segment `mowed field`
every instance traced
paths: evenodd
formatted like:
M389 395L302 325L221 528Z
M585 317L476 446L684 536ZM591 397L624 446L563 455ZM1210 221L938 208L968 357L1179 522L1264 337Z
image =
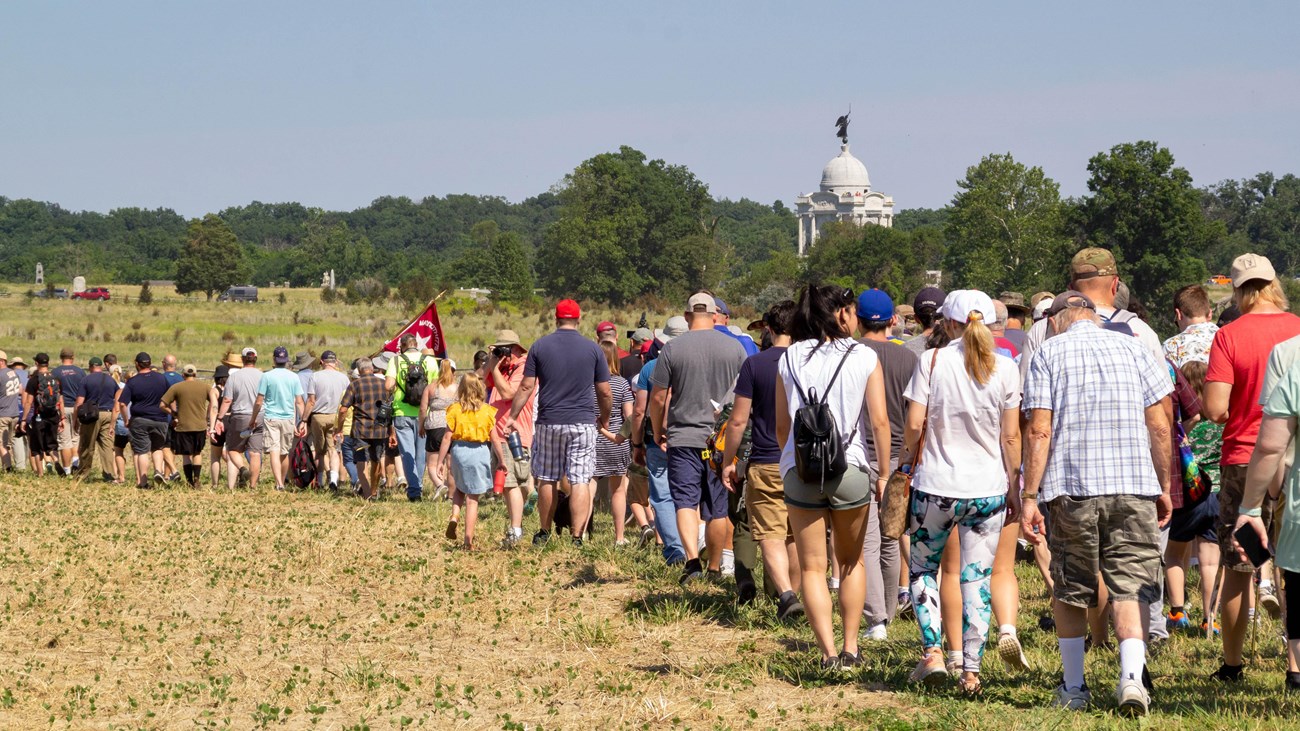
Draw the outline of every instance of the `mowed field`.
M246 728L398 729L750 728L1294 728L1300 702L1282 695L1279 626L1265 619L1254 630L1247 683L1225 689L1202 678L1218 666L1218 643L1194 636L1176 636L1151 665L1157 688L1151 718L1133 723L1114 716L1111 695L1118 660L1112 651L1093 651L1087 662L1095 703L1090 713L1057 712L1046 707L1059 676L1054 635L1036 626L1047 605L1034 567L1022 564L1021 634L1034 671L1011 676L991 654L985 663L985 696L972 702L951 690L919 692L904 682L919 652L911 615L892 626L890 641L863 646L868 667L856 676L823 675L806 624L777 625L770 602L738 607L730 583L681 589L653 550L614 549L608 517L600 516L595 540L578 550L562 542L504 552L493 545L504 528L504 506L490 502L483 509L482 550L468 554L443 537L448 504L390 498L373 503L312 493L170 489L149 491L21 474L0 476L0 729L57 728L135 729ZM336 349L346 358L369 351L411 315L399 306L325 307L314 291L287 291L284 306L269 289L257 305L158 300L155 304L66 302L0 298L0 349L27 357L72 343L80 362L94 353L168 352L211 369L228 347ZM462 316L442 312L455 358L466 358L500 326L514 326L527 342L544 332L547 313L478 313L468 304ZM143 333L143 343L122 342L132 332Z

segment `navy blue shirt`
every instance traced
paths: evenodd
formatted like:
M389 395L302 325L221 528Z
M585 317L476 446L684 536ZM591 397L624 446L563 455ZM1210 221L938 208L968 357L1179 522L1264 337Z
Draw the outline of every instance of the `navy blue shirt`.
M118 398L119 402L130 407L131 419L141 418L163 422L167 421L167 413L161 408L161 400L170 386L167 379L162 373L154 371L138 374L127 381Z
M608 364L601 348L576 330L562 328L536 341L528 353L524 373L525 377L536 377L538 384L538 398L536 424L562 425L567 424L594 424L597 416L591 396L592 384L608 382L610 378Z
M741 366L734 392L737 397L751 398L752 404L750 419L752 447L749 463L754 464L775 464L780 462L781 448L776 439L776 383L778 376L778 361L786 352L786 347L772 347L746 359Z
M87 402L96 403L100 411L112 411L117 392L117 383L108 373L101 371L100 372L87 374L80 384L77 393L77 397L83 397Z
M77 365L56 365L49 370L60 379L62 400L65 407L74 407L80 386L86 375L85 371Z

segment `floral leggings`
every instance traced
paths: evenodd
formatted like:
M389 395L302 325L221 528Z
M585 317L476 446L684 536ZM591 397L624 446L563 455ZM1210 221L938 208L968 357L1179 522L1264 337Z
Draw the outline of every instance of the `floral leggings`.
M1006 512L1005 495L982 498L962 499L935 496L918 490L914 494L911 506L911 548L909 572L914 609L925 649L942 647L943 638L937 577L944 548L954 525L958 527L962 564L960 580L963 601L963 669L968 672L979 672L991 616L991 577L994 559Z

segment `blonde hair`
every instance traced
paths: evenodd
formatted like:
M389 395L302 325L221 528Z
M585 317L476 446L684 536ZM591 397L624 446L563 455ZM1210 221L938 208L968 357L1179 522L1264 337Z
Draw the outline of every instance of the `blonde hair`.
M455 369L453 368L449 359L442 359L439 363L439 374L438 385L443 388L451 386L455 381Z
M484 405L486 394L485 386L482 378L475 371L469 371L461 379L457 392L457 401L463 413L476 412Z
M995 365L995 345L992 334L984 321L983 314L975 310L969 313L962 337L966 372L980 385L986 385L991 378Z
M620 370L620 362L616 345L607 341L602 341L599 344L604 353L607 363L611 375L621 375Z
M1278 279L1268 280L1257 279L1245 282L1239 287L1234 288L1233 295L1233 300L1243 314L1251 312L1262 302L1269 302L1283 310L1289 310L1288 300Z

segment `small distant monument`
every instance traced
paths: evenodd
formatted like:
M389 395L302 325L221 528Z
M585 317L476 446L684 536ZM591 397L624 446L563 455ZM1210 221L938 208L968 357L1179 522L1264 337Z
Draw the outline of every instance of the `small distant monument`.
M836 135L841 141L840 154L824 166L819 191L798 195L795 200L798 225L798 254L803 257L818 239L824 225L834 222L850 223L857 226L874 225L892 227L894 200L872 187L865 164L851 154L848 141L851 109L849 113L839 116L835 122Z
M35 285L43 285L45 281L43 264L38 262L36 265L35 276Z
M72 285L72 293L81 293L86 291L86 281L84 276L77 276L73 278Z
M321 289L336 289L335 270L330 270L322 275Z

